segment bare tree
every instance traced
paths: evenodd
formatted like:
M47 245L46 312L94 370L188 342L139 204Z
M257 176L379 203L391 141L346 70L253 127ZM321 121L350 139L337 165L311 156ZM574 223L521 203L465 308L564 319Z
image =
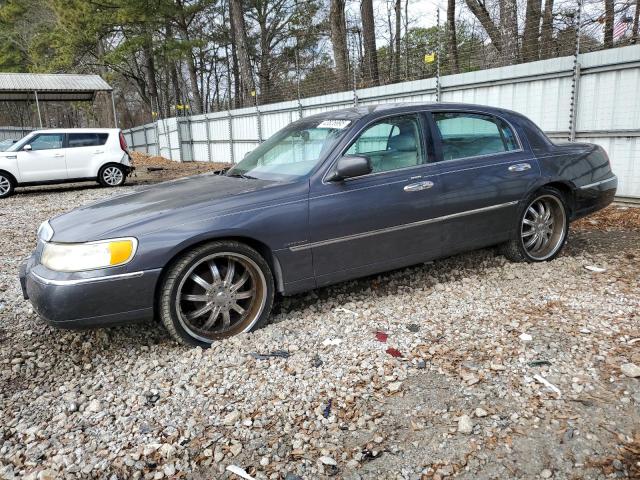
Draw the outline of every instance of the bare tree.
M349 88L348 71L348 60L347 37L345 15L345 0L331 0L330 9L330 32L336 69L336 74L340 90L345 90Z
M499 0L500 14L500 29L502 40L502 57L504 65L510 65L517 62L518 54L518 35L517 12L517 0Z
M467 6L478 20L488 35L495 49L500 53L502 53L503 47L502 36L501 32L493 21L486 7L484 0L465 0Z
M448 0L447 13L447 38L448 54L450 61L450 68L452 73L459 73L459 65L457 45L457 41L455 19L455 14L456 0Z
M372 0L362 0L360 5L362 24L364 48L364 67L365 79L369 81L372 85L379 85L379 76L377 55L375 31L375 22L373 10L373 4Z
M638 39L639 30L640 16L640 0L636 0L635 10L633 23L632 30L632 34L631 39L632 43L637 43Z
M541 0L527 0L525 22L522 45L522 58L524 62L534 61L539 59L539 47L540 31L541 9L542 7Z
M244 92L247 93L251 91L255 91L255 84L250 61L248 45L243 14L242 0L230 0L230 19L233 26L234 40L233 38L238 59L238 63Z
M543 59L553 57L554 48L553 47L553 14L554 0L545 0L544 12L542 21L541 34L541 40L540 57Z
M615 14L614 9L614 0L604 0L605 10L604 40L604 47L609 48L613 47L613 40L614 18Z
M401 17L402 15L401 0L395 0L395 81L400 80L400 76L401 46Z

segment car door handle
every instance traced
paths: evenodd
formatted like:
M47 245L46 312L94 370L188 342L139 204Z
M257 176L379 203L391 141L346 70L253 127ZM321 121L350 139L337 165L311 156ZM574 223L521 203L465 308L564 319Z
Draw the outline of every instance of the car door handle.
M54 157L59 157L57 158L61 157L64 157L64 154L54 154Z
M518 172L525 171L531 169L531 165L528 163L522 163L518 164L515 164L508 167L509 172Z
M94 154L101 154L105 152L102 150L96 150L95 149Z
M423 181L404 186L404 191L407 192L413 192L420 191L432 188L434 185L434 183L430 181Z

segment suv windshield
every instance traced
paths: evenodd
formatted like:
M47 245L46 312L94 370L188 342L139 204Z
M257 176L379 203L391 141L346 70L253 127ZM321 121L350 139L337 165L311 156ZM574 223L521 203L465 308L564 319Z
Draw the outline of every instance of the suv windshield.
M316 120L298 122L278 132L250 153L240 162L227 172L227 176L236 176L281 181L291 181L308 175L318 163L335 145L352 121L346 120Z

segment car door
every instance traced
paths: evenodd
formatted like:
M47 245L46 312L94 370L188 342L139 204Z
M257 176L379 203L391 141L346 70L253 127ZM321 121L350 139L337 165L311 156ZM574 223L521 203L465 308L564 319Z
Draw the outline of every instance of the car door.
M18 167L21 175L21 180L24 183L35 182L42 182L67 179L66 159L64 145L65 135L62 133L42 133L34 136L17 154Z
M68 146L66 154L67 169L69 178L86 178L96 176L98 166L105 163L106 153L106 142L108 138L108 133L100 132L84 132L80 133L68 133Z
M436 206L439 189L435 166L427 163L427 144L424 136L425 128L424 117L418 113L392 116L375 121L360 130L352 142L337 155L334 161L342 155L368 156L372 165L372 173L363 176L335 182L325 181L325 177L312 182L310 190L310 244L302 248L312 248L314 270L318 286L418 262L422 259L439 254L440 245L438 229L428 221L438 215ZM330 166L324 174L332 170Z
M436 152L442 186L441 195L444 213L448 218L443 227L443 245L447 253L490 245L507 239L515 226L519 207L517 203L525 197L539 177L539 169L537 161L519 137L517 130L505 119L489 113L468 111L434 111L431 115L431 123L436 143Z

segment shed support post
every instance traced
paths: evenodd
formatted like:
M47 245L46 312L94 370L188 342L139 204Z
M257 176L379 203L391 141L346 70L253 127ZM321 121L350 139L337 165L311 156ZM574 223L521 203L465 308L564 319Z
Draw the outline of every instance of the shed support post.
M43 125L41 113L40 109L38 96L37 91L34 91L35 98L38 116L40 129L41 128L43 128Z
M112 106L113 115L114 127L117 128L118 126L117 116L115 102L114 94L113 90L111 90L111 94Z

